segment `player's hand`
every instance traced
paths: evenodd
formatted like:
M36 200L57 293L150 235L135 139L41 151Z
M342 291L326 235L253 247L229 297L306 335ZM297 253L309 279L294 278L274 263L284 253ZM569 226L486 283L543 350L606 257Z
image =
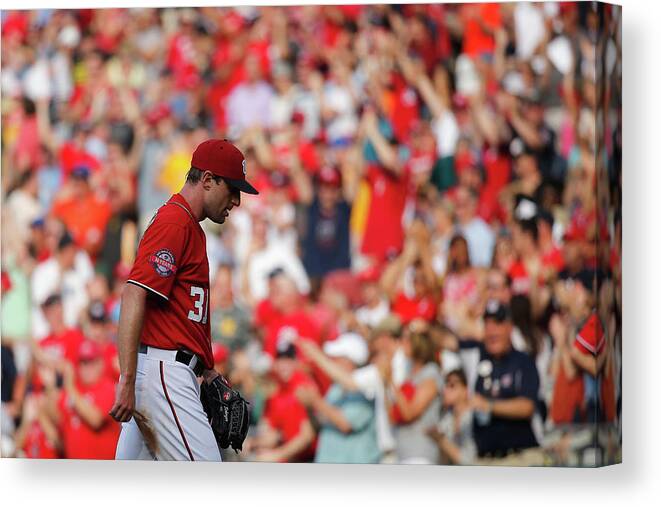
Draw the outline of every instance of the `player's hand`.
M135 385L134 381L128 381L121 377L118 384L115 403L110 412L108 413L118 422L127 422L132 418L135 407Z
M218 372L213 369L208 369L203 371L203 379L209 384L217 377L221 375Z

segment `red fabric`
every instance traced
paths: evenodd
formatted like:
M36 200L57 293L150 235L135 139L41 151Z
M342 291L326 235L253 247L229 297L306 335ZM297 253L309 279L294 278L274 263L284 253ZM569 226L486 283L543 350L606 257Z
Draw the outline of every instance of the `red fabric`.
M271 71L271 44L270 40L265 38L266 39L256 40L252 41L247 47L246 54L244 61L251 57L251 56L255 58L259 61L262 73L262 77L265 79L269 79Z
M218 132L223 132L227 129L226 106L227 99L236 85L240 83L240 78L236 73L232 73L227 81L217 81L211 86L207 97L207 103L212 113L214 120L214 124Z
M605 344L605 338L604 331L599 318L596 313L593 312L578 333L574 342L574 347L583 354L591 354L596 355L600 353Z
M50 443L40 425L37 421L33 421L26 433L24 443L22 449L26 458L35 459L55 459L59 458L59 454L56 448Z
M15 145L14 161L20 169L30 169L34 170L40 167L44 161L41 148L41 142L38 130L37 119L35 115L31 117L25 117L20 123Z
M257 304L255 310L254 325L258 328L267 328L274 320L282 318L282 313L274 307L270 299L269 298L265 298Z
M279 341L290 334L295 335L302 339L309 340L321 345L322 337L322 323L316 319L306 310L300 310L291 314L282 316L272 321L268 327L265 335L263 351L272 357L276 357L277 346ZM330 380L324 372L308 359L302 351L297 346L297 356L306 369L311 375L322 393L325 393L331 384ZM327 330L333 335L334 329Z
M373 256L379 261L386 260L389 255L399 253L403 247L404 233L402 225L402 216L406 202L409 180L409 174L405 171L401 176L396 176L375 164L371 164L368 168L366 180L370 188L370 203L361 250L363 254Z
M142 343L153 347L171 350L185 348L200 356L207 368L213 368L208 310L209 302L209 267L206 252L206 237L198 222L189 215L192 211L184 198L179 194L174 194L166 205L160 208L152 223L147 229L139 245L134 265L127 282L142 286L157 294L147 299L144 322L141 338Z
M29 27L28 16L26 12L13 11L15 12L9 12L2 25L2 34L3 42L10 38L14 37L20 41L21 41L26 37Z
M415 385L410 381L406 381L400 386L400 390L403 395L405 399L409 401L413 399L415 395L416 389ZM396 403L392 405L390 416L391 421L396 425L405 423L398 405Z
M435 319L437 311L437 304L435 300L432 296L415 297L411 298L407 297L403 292L397 294L392 306L392 311L399 316L403 324L407 324L416 318L420 318L430 322Z
M104 360L106 377L114 382L118 382L120 374L118 367L118 351L116 345L110 341L104 344L101 344L102 354Z
M578 420L583 420L584 414L584 383L582 374L576 375L574 379L569 379L565 373L564 368L561 364L554 385L552 398L550 408L550 417L553 422L557 424L568 424L573 422L578 414Z
M395 137L401 142L408 139L413 126L419 119L419 102L415 90L405 84L400 76L396 75L394 78L395 84L395 89L392 95L392 109L389 119L392 125Z
M3 294L9 291L12 287L12 283L11 278L7 272L2 270L1 275L1 291Z
M495 40L493 36L482 29L482 24L493 30L502 27L502 22L500 12L500 4L492 3L486 3L484 4L474 4L462 5L462 14L464 18L464 35L463 52L471 57L475 57L479 56L483 53L493 53L495 46Z
M482 160L485 172L485 183L480 192L478 206L478 215L489 223L496 221L505 222L505 211L499 200L499 197L502 190L510 181L511 177L511 161L509 157L495 150L488 149L483 152Z
M320 331L318 324L312 318L306 310L300 310L288 315L285 315L273 320L267 329L264 342L264 352L275 358L277 348L278 340L287 333L295 333L298 337L319 343L320 339L319 335Z
M189 36L182 34L176 34L170 41L168 48L167 59L167 66L172 72L174 76L175 86L178 89L191 89L198 85L200 81L200 77L195 63L196 53L194 41Z
M525 265L521 260L517 260L509 267L508 276L512 279L511 286L513 295L526 295L530 292L531 284L530 276Z
M54 357L66 359L74 364L78 361L78 353L81 343L86 339L80 330L74 328L70 328L59 334L52 333L45 338L39 343L39 347L46 353Z
M225 177L236 180L245 180L245 159L241 151L228 141L217 139L210 139L199 144L193 153L191 162L191 166L203 171L207 170L219 176Z
M80 166L85 166L89 168L91 172L97 171L100 167L100 163L95 157L88 153L83 149L78 147L72 142L66 142L61 148L58 155L63 174L63 179L66 181L75 167Z
M309 420L306 408L300 402L295 395L296 390L300 387L305 386L313 386L314 384L310 378L301 371L296 371L288 382L279 384L278 389L267 400L265 405L264 416L272 428L280 432L283 445L298 435L302 424ZM290 461L303 461L311 458L313 454L314 445L312 445Z
M544 268L553 268L554 272L559 272L563 270L565 266L565 261L562 252L558 247L554 246L551 250L545 253L541 257L541 263Z
M299 146L299 157L303 166L309 174L314 174L321 168L321 162L315 148L315 144L307 140L301 140Z
M601 381L601 391L602 415L606 422L614 422L616 415L616 404L615 393L614 376L612 368L607 368L602 372Z
M46 355L54 360L60 360L64 359L75 365L78 361L78 352L81 344L85 338L81 331L72 327L58 334L52 333L38 343L39 349ZM32 387L35 392L41 391L44 386L37 368L32 379Z
M93 404L104 416L103 424L100 429L94 430L77 414L67 394L63 391L59 401L59 408L62 414L61 429L64 451L64 457L68 459L114 459L118 439L120 431L120 425L113 420L108 413L114 404L115 392L115 383L104 377L97 384L90 386L78 386L79 393Z
M78 246L85 249L92 254L97 253L102 243L106 228L112 214L111 206L109 202L98 197L91 192L83 199L69 198L55 202L52 209L53 216L62 220Z
M336 7L343 13L344 17L349 19L356 20L359 18L365 7L366 6L360 5L340 5Z

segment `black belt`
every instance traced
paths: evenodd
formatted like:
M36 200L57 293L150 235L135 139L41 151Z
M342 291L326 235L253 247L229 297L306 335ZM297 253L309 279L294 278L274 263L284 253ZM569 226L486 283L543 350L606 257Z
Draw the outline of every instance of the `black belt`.
M203 363L199 357L192 353L184 350L177 350L175 358L176 361L190 367L190 363L197 357L197 361L194 368L191 368L196 376L201 376L204 370L204 366ZM148 346L141 343L139 346L139 353L147 354Z

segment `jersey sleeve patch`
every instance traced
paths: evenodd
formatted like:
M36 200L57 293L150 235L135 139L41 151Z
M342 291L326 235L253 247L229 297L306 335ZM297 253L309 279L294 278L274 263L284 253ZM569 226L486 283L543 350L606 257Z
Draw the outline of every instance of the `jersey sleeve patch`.
M175 256L168 248L162 248L149 256L148 261L158 275L162 277L169 277L176 273L177 269Z

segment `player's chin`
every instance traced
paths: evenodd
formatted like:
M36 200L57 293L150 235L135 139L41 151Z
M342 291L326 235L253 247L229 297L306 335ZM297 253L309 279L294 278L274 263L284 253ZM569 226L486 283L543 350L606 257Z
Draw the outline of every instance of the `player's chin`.
M208 216L209 219L214 223L219 224L223 224L226 220L227 216L222 213L214 216Z

